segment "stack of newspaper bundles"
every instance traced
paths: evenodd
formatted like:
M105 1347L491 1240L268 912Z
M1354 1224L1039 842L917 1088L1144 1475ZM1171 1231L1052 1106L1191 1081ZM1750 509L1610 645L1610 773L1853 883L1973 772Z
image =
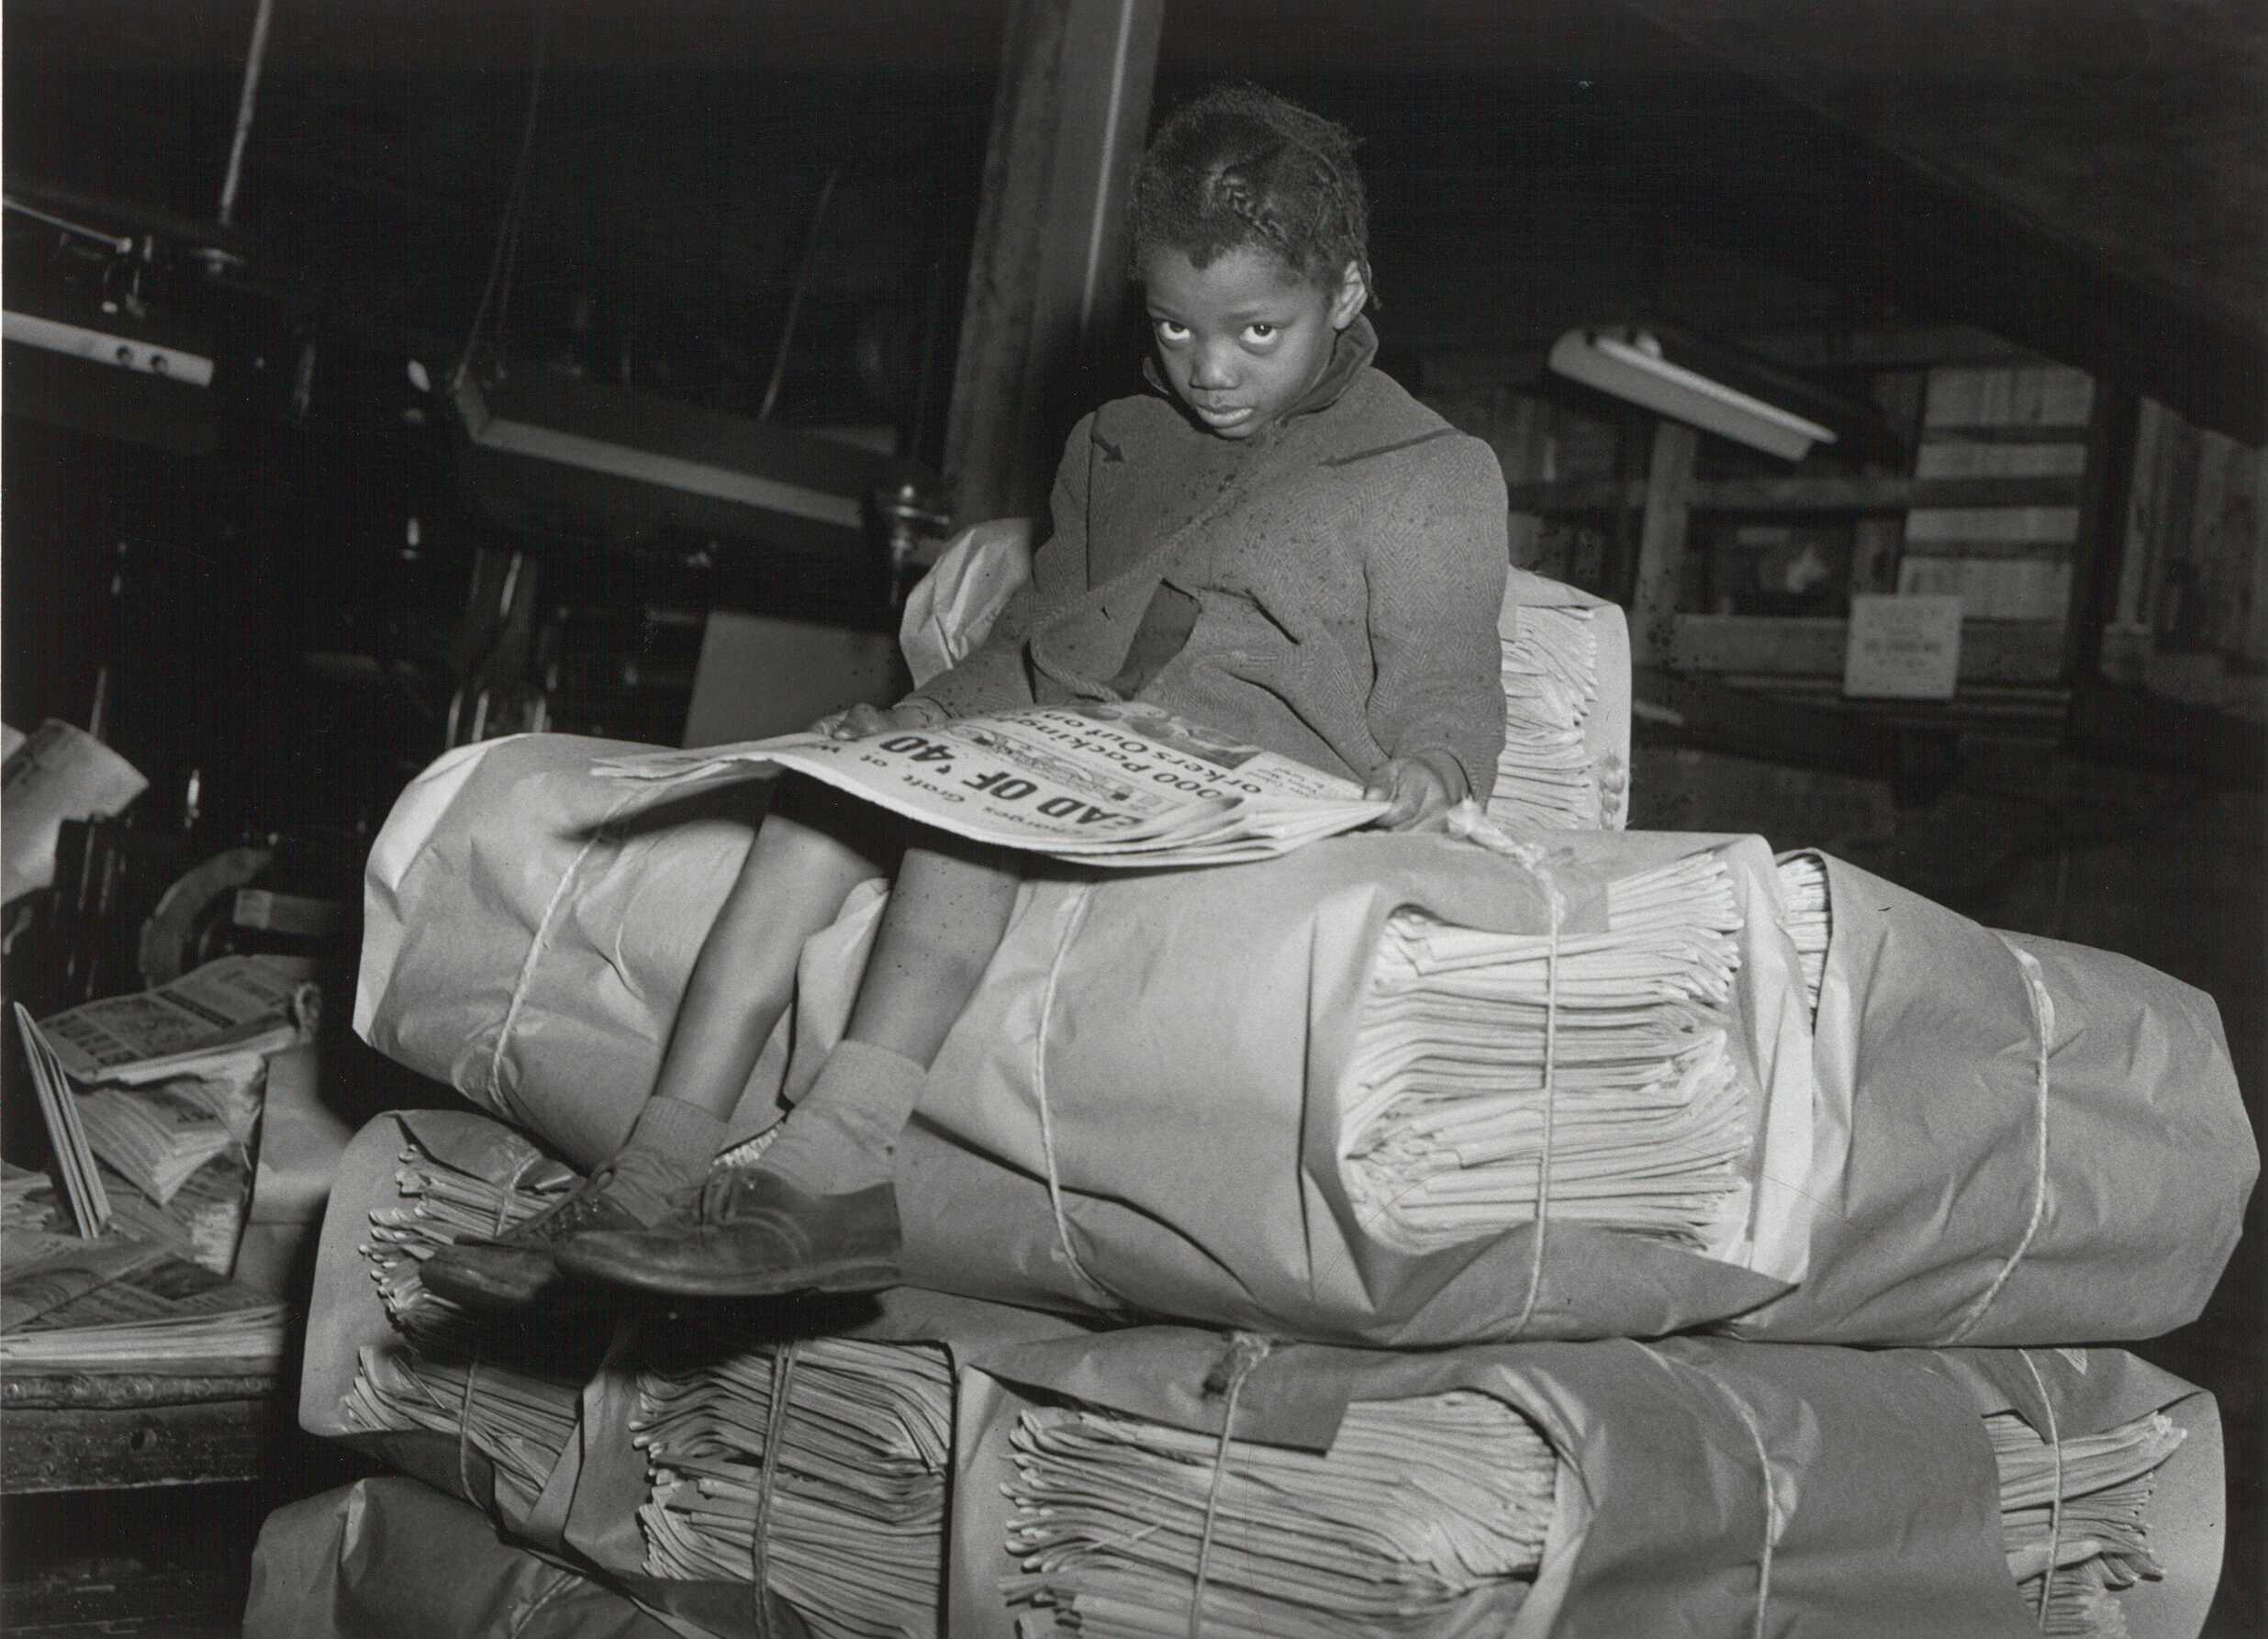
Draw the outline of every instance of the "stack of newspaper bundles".
M1101 1335L905 1292L844 1332L722 1309L529 1364L529 1338L564 1332L464 1316L419 1288L414 1265L435 1243L537 1210L564 1176L516 1135L477 1118L419 1113L382 1119L351 1148L341 1203L377 1200L364 1248L393 1328L372 1330L368 1281L328 1260L318 1272L318 1337L363 1328L351 1387L325 1423L486 1507L513 1536L565 1555L698 1632L742 1632L744 1588L758 1577L823 1635L1078 1633L1098 1635L1282 1634L1601 1633L1814 1625L1838 1633L2004 1633L2122 1634L2126 1603L2155 1615L2210 1596L2219 1450L2210 1398L2116 1351L1861 1352L1709 1341L1505 1345L1400 1357L1156 1326Z
M1515 568L1500 620L1506 735L1487 810L1492 819L1514 829L1576 830L1620 829L1626 819L1630 721L1630 672L1626 624L1617 605Z
M1757 1338L1942 1345L2152 1336L2195 1315L2231 1251L2258 1158L2211 999L2122 956L1989 930L1836 860L1824 862L1827 918L1791 906L1778 863L1759 838L1566 831L1526 842L1475 837L1350 835L1230 871L1034 870L988 976L941 1051L922 1116L901 1147L899 1183L916 1282L1007 1303L1178 1317L1323 1341L1422 1346L1522 1337L1652 1335L1726 1320ZM358 1026L374 1045L593 1166L618 1146L654 1076L676 997L750 836L747 812L596 774L615 748L541 736L453 754L406 796L373 850ZM763 1130L808 1084L843 1029L883 900L866 891L806 947L794 1017L768 1043L730 1126L734 1143ZM1807 979L1797 931L1829 938Z
M311 991L296 970L257 958L224 958L152 992L99 999L35 1023L19 1005L15 1010L74 1235L57 1232L61 1213L11 1232L0 1253L0 1364L25 1372L268 1373L282 1358L288 1311L271 1296L230 1278L250 1199L251 1148L263 1105L263 1052L298 1037L311 1015Z
M1082 1334L1088 1328L1068 1319L909 1290L833 1309L803 1305L781 1325L727 1308L642 1327L611 1325L606 1310L548 1315L539 1327L469 1314L424 1289L417 1268L436 1245L517 1223L558 1196L574 1176L510 1130L472 1113L418 1111L377 1118L348 1146L319 1250L299 1416L309 1432L346 1440L483 1508L512 1538L608 1578L651 1607L720 1634L747 1631L749 1582L759 1575L820 1635L936 1633L941 1611L940 1566L952 1454L956 1359L967 1351Z

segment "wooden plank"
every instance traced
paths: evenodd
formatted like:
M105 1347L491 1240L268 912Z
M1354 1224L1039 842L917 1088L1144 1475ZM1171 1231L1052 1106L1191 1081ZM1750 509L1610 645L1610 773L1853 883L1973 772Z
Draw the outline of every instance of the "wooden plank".
M1653 664L1672 649L1689 520L1689 505L1698 434L1684 423L1664 419L1655 424L1629 620L1633 665Z
M1674 617L1666 663L1677 669L1702 673L1840 677L1844 664L1848 622L1842 619L1823 617L1752 617L1680 614ZM2056 622L1986 622L1964 621L1960 672L1962 684L2046 684L2061 678L2062 628Z
M2078 504L2080 482L2072 477L1950 479L1919 479L1898 476L1821 476L1704 481L1695 485L1693 503L1697 509L1752 511L1885 511L2070 507Z
M146 1406L131 1410L58 1409L11 1410L6 1419L5 1457L0 1459L0 1491L9 1495L248 1480L260 1477L262 1455L278 1416L274 1400L261 1399Z
M2042 507L2078 506L2084 481L2076 476L1972 479L1918 479L1897 476L1793 476L1784 478L1696 480L1691 486L1687 503L1693 510L1764 512L1785 511L1848 511L1898 512L1917 508ZM1645 485L1618 479L1549 483L1514 483L1509 488L1513 511L1547 514L1636 509L1645 505Z
M73 1373L69 1374L17 1376L0 1380L0 1407L10 1412L33 1409L117 1409L227 1400L256 1400L274 1395L279 1380L272 1375L190 1376L177 1377L146 1373Z
M147 1639L180 1639L190 1631L215 1635L237 1632L248 1592L249 1544L241 1554L215 1554L193 1562L151 1569L108 1562L88 1563L33 1584L10 1583L0 1589L0 1630L15 1639L102 1639L146 1634Z

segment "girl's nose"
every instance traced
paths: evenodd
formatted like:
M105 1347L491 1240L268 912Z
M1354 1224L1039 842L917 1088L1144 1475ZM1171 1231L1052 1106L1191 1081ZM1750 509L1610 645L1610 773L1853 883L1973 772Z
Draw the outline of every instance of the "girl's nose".
M1201 390L1224 390L1234 387L1236 380L1231 357L1225 349L1211 347L1198 349L1191 373L1191 385Z

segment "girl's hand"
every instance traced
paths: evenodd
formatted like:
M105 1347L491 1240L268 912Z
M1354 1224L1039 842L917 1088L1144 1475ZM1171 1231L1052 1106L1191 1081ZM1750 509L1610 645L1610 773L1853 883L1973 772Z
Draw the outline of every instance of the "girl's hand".
M1388 801L1391 806L1371 824L1373 829L1399 831L1419 829L1436 820L1466 794L1463 775L1445 758L1428 759L1422 756L1393 757L1371 778L1365 789L1366 798Z
M862 702L819 720L811 729L838 740L853 740L892 731L933 727L947 719L945 714L929 702L911 699L885 708Z

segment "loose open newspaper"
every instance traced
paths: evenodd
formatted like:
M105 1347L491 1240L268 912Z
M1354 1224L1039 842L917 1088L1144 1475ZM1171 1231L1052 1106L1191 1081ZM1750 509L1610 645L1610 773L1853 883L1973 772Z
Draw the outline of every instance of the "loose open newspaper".
M983 842L1097 864L1182 867L1268 858L1368 823L1389 805L1364 797L1357 785L1139 703L1096 703L1021 708L848 741L810 731L731 745L609 758L598 772L618 777L676 783L706 779L738 768L787 767L940 830Z
M233 1061L275 1053L308 1036L319 1009L319 994L309 979L312 966L301 958L260 954L219 957L156 989L97 998L41 1020L39 1025L61 1068L82 1082L135 1083L215 1073Z

